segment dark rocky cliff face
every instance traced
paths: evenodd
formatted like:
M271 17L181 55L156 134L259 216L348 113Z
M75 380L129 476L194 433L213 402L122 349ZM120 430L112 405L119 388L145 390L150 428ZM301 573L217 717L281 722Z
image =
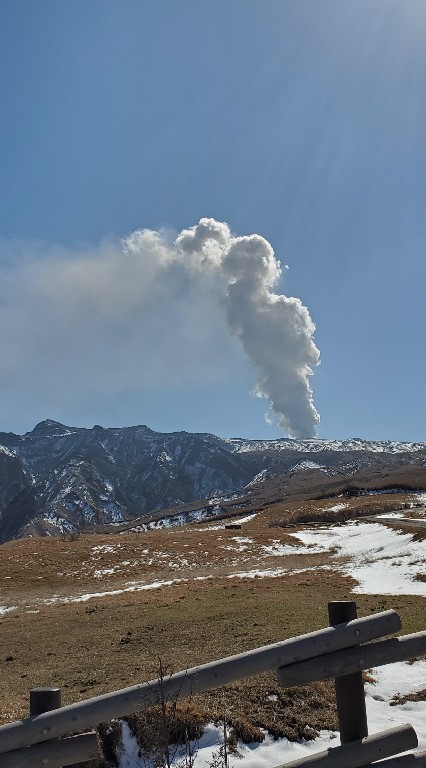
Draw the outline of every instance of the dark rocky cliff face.
M144 426L119 429L105 429L96 425L93 429L69 428L52 421L44 421L31 432L21 436L2 433L0 439L4 447L0 448L0 540L25 534L27 525L35 526L35 533L63 533L99 524L114 523L140 516L149 511L191 501L217 493L228 494L243 488L255 475L258 461L239 456L223 448L208 436L183 433L164 434L156 433Z
M21 491L27 487L30 480L22 462L18 457L5 447L0 446L0 511L6 509L8 505Z
M0 432L0 541L28 534L54 535L82 530L101 525L117 525L162 509L183 505L217 495L224 497L239 493L252 481L266 475L291 475L296 466L325 464L331 473L348 474L363 467L385 468L390 463L394 466L402 463L424 465L426 458L426 445L379 443L275 440L267 441L224 440L208 434L175 433L165 434L155 432L145 426L114 429L97 426L90 429L68 427L50 420L37 424L33 431L22 436Z

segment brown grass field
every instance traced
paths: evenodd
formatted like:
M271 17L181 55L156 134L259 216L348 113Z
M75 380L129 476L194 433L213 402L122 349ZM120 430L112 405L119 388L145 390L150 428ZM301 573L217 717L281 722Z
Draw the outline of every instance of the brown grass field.
M30 687L49 685L60 686L64 704L149 680L157 676L160 658L168 673L327 626L327 601L356 598L360 616L394 607L401 615L404 634L426 628L425 599L414 596L353 595L354 582L335 569L337 554L270 555L264 548L278 544L298 544L285 526L302 512L314 521L327 504L317 501L285 508L267 510L242 525L242 530L216 529L216 523L202 524L141 533L82 535L76 540L31 538L8 542L0 547L0 606L14 606L18 609L0 616L0 723L6 723L27 715ZM253 736L260 726L288 738L312 737L319 728L336 728L332 684L316 684L302 689L280 690L272 673L197 698L192 707L204 721L226 711L228 719ZM403 500L394 495L350 499L352 517L389 511ZM286 572L276 578L244 577L235 574L256 569L285 567ZM172 580L170 585L136 591L134 586ZM98 595L82 602L81 598L89 593Z

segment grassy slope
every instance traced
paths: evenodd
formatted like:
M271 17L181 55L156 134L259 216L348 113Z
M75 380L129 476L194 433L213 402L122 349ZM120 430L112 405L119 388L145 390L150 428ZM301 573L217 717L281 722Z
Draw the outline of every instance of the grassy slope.
M293 555L284 561L290 568L322 565L324 569L287 574L279 578L255 579L226 578L233 571L261 567L283 566L284 558L265 557L263 548L274 541L295 543L286 530L270 526L282 521L282 508L277 515L275 511L266 512L243 525L243 531L206 530L200 526L123 536L83 536L76 542L46 539L26 539L1 546L0 583L4 586L0 604L19 605L19 611L0 617L0 722L7 722L26 715L28 707L28 690L35 685L60 685L64 704L157 677L159 656L169 671L177 671L207 661L277 641L327 625L327 601L353 598L351 579L333 570L333 555ZM196 708L214 713L227 708L229 717L242 718L254 726L261 725L294 738L309 734L305 727L335 727L332 686L312 687L297 694L279 691L272 674L197 699ZM394 607L402 616L404 633L425 629L425 599L412 596L393 596L356 595L360 616ZM215 579L180 583L150 591L127 593L69 604L60 601L61 596L121 587L130 579L188 578L213 572ZM226 548L237 546L233 536L241 534L254 540L242 551ZM115 573L97 579L96 570L116 565ZM375 504L399 503L397 498L379 497ZM58 602L50 606L38 602L58 595ZM114 546L114 553L92 549L97 546ZM268 695L273 693L279 697L272 707Z

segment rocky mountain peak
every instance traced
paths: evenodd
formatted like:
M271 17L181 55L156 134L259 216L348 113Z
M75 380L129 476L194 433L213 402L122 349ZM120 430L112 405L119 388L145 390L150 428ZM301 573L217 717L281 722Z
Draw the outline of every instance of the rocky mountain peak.
M281 495L285 494L286 478L301 476L302 486L307 472L316 472L319 490L327 477L348 476L363 468L378 475L400 464L426 467L426 444L363 441L356 439L345 441L310 440L262 440L226 439L205 433L199 434L185 432L159 433L144 425L120 428L105 428L99 425L89 429L71 427L47 418L23 436L0 433L0 541L28 534L55 534L130 521L163 510L200 502L201 507L211 498L224 499L242 494L266 478L274 477L282 487Z
M54 435L66 433L71 431L70 428L56 421L50 419L46 419L46 420L39 422L29 434L36 435Z

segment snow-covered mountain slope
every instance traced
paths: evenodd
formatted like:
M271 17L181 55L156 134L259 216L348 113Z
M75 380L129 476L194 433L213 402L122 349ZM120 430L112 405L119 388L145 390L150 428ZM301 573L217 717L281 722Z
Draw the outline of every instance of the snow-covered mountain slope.
M357 439L342 441L311 440L297 441L286 439L267 441L261 440L223 439L210 434L158 433L145 426L107 429L97 425L91 429L69 427L47 419L22 436L0 432L0 541L28 534L57 535L99 526L116 525L163 510L172 510L171 514L185 514L208 506L207 499L221 499L250 494L272 480L272 487L287 495L300 485L305 489L335 483L362 470L381 477L403 466L426 467L426 443L367 442Z
M422 442L374 441L368 441L357 438L353 438L345 440L338 440L316 439L300 440L285 438L267 441L263 440L248 440L237 438L231 438L223 441L230 446L231 450L239 453L255 451L290 451L308 453L317 453L326 451L349 452L356 451L380 453L409 453L425 451L426 443Z

